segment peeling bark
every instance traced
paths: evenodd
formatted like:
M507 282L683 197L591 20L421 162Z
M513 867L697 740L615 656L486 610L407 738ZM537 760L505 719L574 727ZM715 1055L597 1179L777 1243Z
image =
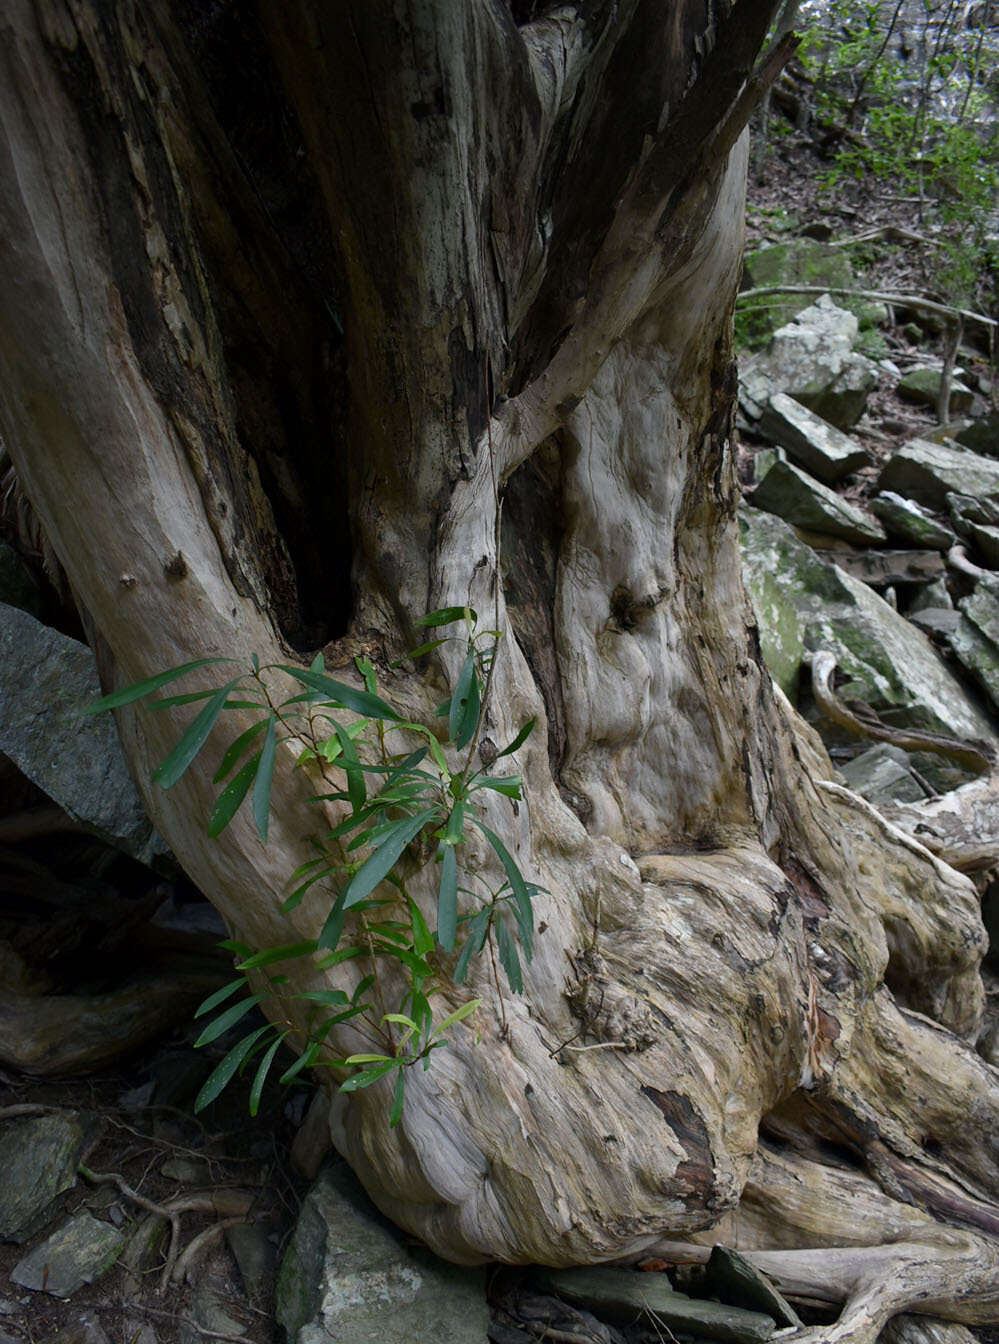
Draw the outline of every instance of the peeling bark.
M540 729L519 754L527 801L488 817L528 874L549 890L524 996L499 1001L487 966L446 1000L482 997L479 1045L465 1032L409 1085L403 1123L389 1131L383 1087L330 1099L333 1136L383 1211L451 1259L567 1264L617 1259L667 1241L743 1240L786 1288L847 1305L832 1338L866 1342L898 1310L975 1323L996 1319L996 1072L969 1048L981 1022L984 934L973 884L835 783L827 759L770 684L739 574L730 313L739 277L745 147L738 135L772 3L599 4L555 8L521 30L504 4L288 3L236 20L184 5L15 0L4 9L0 88L0 415L15 468L96 634L109 686L203 655L284 659L320 645L344 677L361 649L382 666L415 642L413 622L430 607L471 601L506 632L484 731L500 743L536 714ZM204 836L212 763L194 767L170 793L149 792L148 777L185 720L183 710L120 718L124 741L159 831L240 936L259 948L315 935L331 897L317 888L288 918L277 909L316 822L307 778L281 750L269 847L240 816L218 843ZM399 673L391 692L410 717L426 719L456 670L446 648L425 672ZM412 889L430 909L432 874L416 869ZM488 874L490 855L469 843L467 865ZM267 124L240 83L252 71ZM329 984L306 966L294 986Z

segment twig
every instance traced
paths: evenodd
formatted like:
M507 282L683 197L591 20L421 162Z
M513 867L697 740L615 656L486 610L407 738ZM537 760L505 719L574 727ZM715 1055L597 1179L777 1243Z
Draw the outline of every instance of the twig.
M177 1259L172 1272L172 1282L182 1283L194 1262L208 1244L230 1226L243 1225L252 1220L238 1216L225 1219L210 1226L194 1237Z
M999 322L969 310L961 309L916 296L889 292L872 291L852 288L789 285L759 286L737 294L737 303L754 297L772 294L803 294L820 296L824 294L858 298L870 301L882 302L929 312L945 317L953 318L960 317L965 321L977 323L989 329L999 329Z
M164 1292L169 1283L174 1263L179 1249L180 1225L179 1212L157 1203L140 1194L127 1184L119 1173L97 1173L82 1164L78 1166L79 1173L91 1184L110 1184L115 1186L122 1195L147 1211L168 1221L171 1229L170 1239L167 1256L160 1282L160 1292Z
M192 1318L178 1313L156 1308L137 1302L132 1302L129 1306L130 1310L134 1309L162 1319L174 1320L195 1330L203 1337L231 1342L231 1344L250 1344L246 1336L214 1331L200 1325Z

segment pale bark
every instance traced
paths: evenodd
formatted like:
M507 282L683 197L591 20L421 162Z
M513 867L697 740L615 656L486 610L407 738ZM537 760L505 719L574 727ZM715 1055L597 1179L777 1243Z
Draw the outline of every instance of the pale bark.
M994 1320L997 1073L966 1046L981 1022L983 931L973 885L834 783L827 760L771 687L739 576L730 315L740 271L744 145L729 153L769 4L562 6L521 31L502 4L265 5L263 22L227 36L302 140L288 166L316 231L305 249L270 146L255 156L233 128L233 91L183 7L16 1L3 13L0 374L4 439L91 625L110 686L204 655L287 657L290 639L311 652L325 614L328 662L345 678L359 649L382 666L415 642L413 620L439 604L472 602L505 632L484 729L499 744L535 714L540 727L518 755L527 799L489 815L527 874L549 890L537 903L542 932L522 997L498 996L487 962L447 1002L483 997L477 1023L411 1079L402 1124L388 1129L384 1088L332 1098L334 1139L388 1215L454 1260L568 1263L614 1259L667 1239L709 1238L734 1209L758 1225L757 1247L782 1247L850 1302L838 1337L865 1340L896 1310L924 1310L956 1320ZM277 910L317 821L290 747L280 754L269 846L241 816L217 843L202 831L213 794L211 754L166 795L147 783L186 715L125 713L121 731L159 831L240 936L259 948L315 935L331 897L319 888L288 918ZM795 1216L778 1163L760 1157L760 1125L816 1151L813 1193ZM398 674L390 695L426 722L455 670L446 651L427 671ZM889 1252L831 1258L822 1222L835 1181L850 1187L852 1244L899 1243ZM870 1268L887 1257L904 1292L871 1288ZM412 888L430 909L434 872L413 860ZM831 1145L853 1156L850 1177L821 1161ZM339 348L328 311L334 287L347 338ZM465 864L488 874L489 856L470 842ZM350 515L351 577L336 523ZM772 1188L776 1214L757 1217Z

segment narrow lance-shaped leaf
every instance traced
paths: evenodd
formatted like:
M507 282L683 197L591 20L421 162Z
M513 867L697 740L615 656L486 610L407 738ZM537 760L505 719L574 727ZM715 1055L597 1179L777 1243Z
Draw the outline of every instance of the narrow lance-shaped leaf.
M394 866L407 846L436 814L436 809L425 809L415 816L401 820L383 834L377 848L348 883L343 895L343 909L349 909L369 895Z
M520 963L516 945L501 917L495 924L499 957L507 976L508 982L512 991L518 994L523 993L523 983Z
M453 845L444 844L443 850L442 868L438 899L437 934L441 947L448 952L454 950L457 926L457 867L455 850Z
M449 706L449 730L451 738L456 741L464 726L467 708L473 685L477 686L474 651L469 651L462 666Z
M249 1114L255 1117L258 1113L260 1101L265 1081L275 1056L287 1033L282 1033L273 1042L263 1057L258 1068L252 1084L249 1099Z
M307 669L280 666L278 670L283 671L308 687L324 693L332 700L361 715L372 718L399 721L402 717L381 698L368 692L356 689L320 673Z
M402 1119L404 1109L406 1074L405 1069L400 1068L397 1075L392 1105L390 1110L389 1121L390 1128L396 1127Z
M256 775L262 754L257 753L243 766L217 798L209 817L208 834L215 839L222 832L232 819L245 797Z
M277 722L276 717L272 714L269 719L254 785L253 808L254 819L258 832L263 843L267 843L271 792L276 752L276 738Z
M530 892L517 864L499 838L494 832L478 819L473 820L486 837L497 855L504 869L519 911L519 922L526 957L530 960L532 949L533 921L533 911Z
M218 1096L226 1087L260 1038L274 1028L267 1023L246 1037L230 1050L210 1075L199 1092L194 1104L195 1113L199 1112Z
M532 731L536 723L536 717L532 717L521 729L514 738L507 746L497 753L496 759L516 752L525 741Z
M477 615L473 608L467 607L452 606L437 610L417 619L414 623L418 626L426 628L434 628L446 625L461 620L468 620L473 623L477 621Z
M253 955L237 964L237 970L244 971L306 956L316 951L317 945L315 939L297 943L266 949Z
M455 984L463 983L467 975L471 959L480 952L485 942L490 925L492 913L491 908L487 907L477 913L469 923L467 936L454 971L453 979Z
M262 719L242 733L234 740L226 751L214 778L213 783L221 783L234 767L240 756L256 735L262 731L267 725L268 719Z
M177 745L153 773L152 780L166 790L171 788L184 774L206 741L225 704L229 694L239 682L241 678L236 678L216 692L193 721Z
M245 1016L254 1006L260 1002L262 996L255 994L226 1011L207 1026L195 1043L195 1048L208 1044L229 1029Z
M347 793L353 812L357 813L364 807L367 797L364 777L357 751L351 736L340 724L334 724L334 731L343 756L342 767L347 775Z
M246 986L245 980L241 977L230 982L201 1003L195 1011L194 1015L196 1019L211 1011L239 989Z
M482 1003L482 999L473 999L468 1002L442 1020L436 1027L433 1032L434 1037L441 1035L452 1027L472 1014Z
M133 702L156 691L162 687L196 669L209 665L236 661L228 658L209 658L196 660L179 666L137 683L132 684L108 695L92 703L81 712L86 715L92 715L120 707Z

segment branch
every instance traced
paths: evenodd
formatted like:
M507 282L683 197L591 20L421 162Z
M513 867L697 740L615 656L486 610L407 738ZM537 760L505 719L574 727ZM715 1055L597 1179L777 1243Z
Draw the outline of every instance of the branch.
M559 424L578 403L619 338L646 306L651 292L663 280L662 257L668 253L673 273L686 262L695 220L718 183L730 153L757 104L798 44L790 34L770 48L756 69L751 68L773 11L772 0L744 0L733 7L694 83L636 167L616 209L614 219L591 268L586 296L578 315L544 371L499 411L497 433L502 445L498 476L504 481Z
M826 294L888 303L932 313L947 318L960 318L967 322L977 323L988 328L999 329L999 323L995 320L969 310L954 307L913 295L850 288L788 285L772 285L741 291L737 297L737 303L759 296L783 294L821 295Z
M984 774L992 770L992 759L985 749L942 735L914 730L887 727L875 715L869 720L858 716L839 699L832 687L832 677L836 667L836 658L829 651L819 651L812 655L811 674L813 696L818 707L826 717L856 736L892 744L909 751L928 751L956 761L967 768Z

